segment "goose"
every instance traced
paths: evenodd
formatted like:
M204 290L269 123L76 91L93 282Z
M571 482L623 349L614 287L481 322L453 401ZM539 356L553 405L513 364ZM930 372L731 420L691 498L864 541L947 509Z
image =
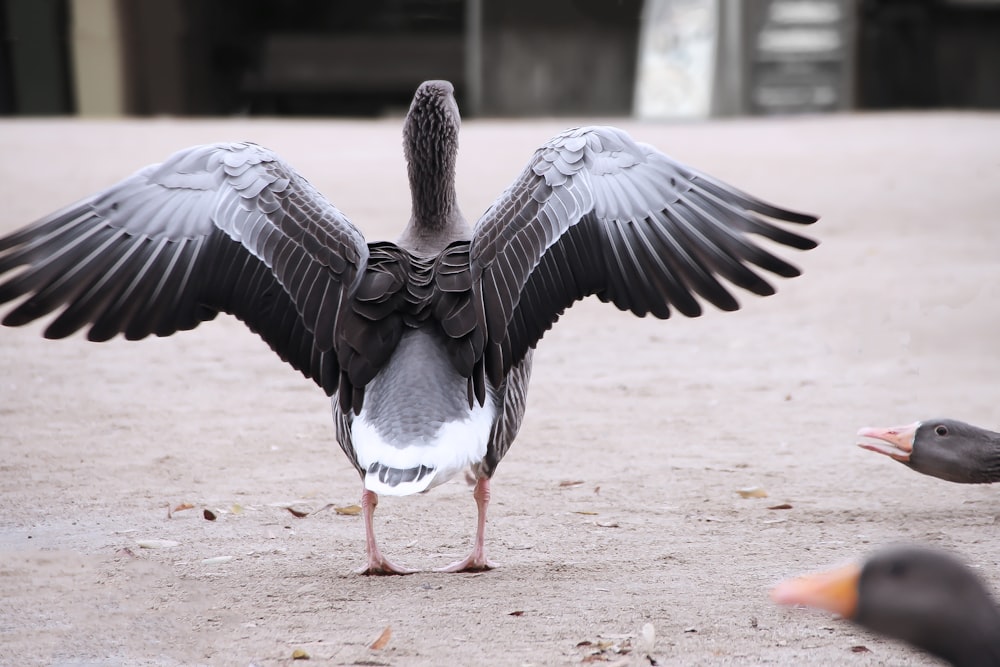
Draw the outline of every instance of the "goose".
M958 483L981 484L1000 482L1000 434L986 429L953 419L930 419L907 425L885 428L865 427L858 430L858 436L866 439L856 444L862 448L888 456L923 474Z
M613 126L578 127L559 134L536 150L524 170L471 227L456 203L455 178L460 115L450 82L429 80L418 86L404 121L403 143L413 207L397 241L369 242L347 217L274 152L252 143L220 143L191 147L0 239L0 305L23 297L1 322L16 327L59 311L43 331L46 338L61 339L85 327L88 340L105 341L122 333L128 341L189 330L223 312L239 318L285 361L332 396L336 440L361 477L366 560L359 574L403 574L415 571L389 561L378 548L373 519L379 496L422 493L467 470L473 474L478 523L471 553L441 570L455 572L491 569L483 541L491 478L515 438L523 417L534 346L568 307L589 294L639 316L701 315L702 299L727 312L740 306L720 278L760 296L775 291L750 265L785 278L799 275L799 269L755 243L751 234L803 251L817 243L775 223L810 224L818 218L774 206L675 161Z
M815 607L834 612L866 628L893 638L905 641L958 667L983 667L1000 665L1000 610L979 578L966 566L950 554L921 547L901 546L880 550L861 564L851 564L829 571L784 581L772 590L771 597L777 603Z

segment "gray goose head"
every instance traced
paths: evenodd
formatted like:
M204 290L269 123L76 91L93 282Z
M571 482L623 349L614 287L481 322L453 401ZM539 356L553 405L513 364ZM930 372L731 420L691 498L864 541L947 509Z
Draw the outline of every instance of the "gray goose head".
M958 483L987 483L1000 482L1000 434L989 430L956 420L938 418L895 427L866 427L858 430L858 436L867 439L857 444L862 448L888 456L923 474Z
M772 591L772 599L781 604L803 605L832 611L864 627L884 635L905 641L960 667L1000 665L1000 611L981 581L970 569L949 554L918 547L895 547L878 552L861 564L852 564L833 570L784 581Z
M417 89L405 120L403 131L403 142L411 195L411 219L397 243L402 247L419 254L429 255L438 253L452 241L470 239L472 230L458 209L455 187L455 175L461 119L452 84L446 81L427 81Z

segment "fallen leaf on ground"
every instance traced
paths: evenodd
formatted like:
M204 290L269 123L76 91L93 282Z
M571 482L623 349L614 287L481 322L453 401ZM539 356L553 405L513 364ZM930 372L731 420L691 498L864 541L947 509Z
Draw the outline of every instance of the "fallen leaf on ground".
M792 509L792 505L788 503L784 503L772 506L771 506L766 509L770 510L787 510Z
M171 518L173 513L189 510L194 508L193 504L186 502L177 505L171 510L168 505L168 518Z
M303 518L308 516L309 512L305 511L298 510L292 507L286 507L285 509L295 517L298 518Z
M382 632L369 646L370 649L377 650L382 650L389 642L392 635L391 626L387 626Z
M768 496L767 492L761 487L755 486L753 487L748 487L737 490L737 493L743 498L764 498Z
M216 513L212 510L205 508L203 511L203 515L204 519L211 521L216 521L217 517Z
M309 660L310 656L305 650L301 649L295 649L292 653L292 660Z
M872 652L866 646L862 645L856 645L851 647L851 651L854 653L865 653Z
M621 525L616 521L596 521L595 523L598 527L611 528L617 528Z
M559 487L571 487L578 486L584 484L584 480L563 480L559 482Z
M519 617L524 615L524 611L522 610L518 610L510 612L507 615Z
M339 515L357 515L361 513L362 509L359 505L354 504L346 506L338 507L333 507L334 511Z
M598 512L590 511L579 510L572 512L577 514L584 515L594 516L598 515Z
M136 544L141 548L150 549L163 548L167 548L179 546L180 543L176 541L163 539L148 539L146 540L137 540Z
M237 504L233 504L230 509L230 512L234 514L240 514L243 512L243 508L241 505Z

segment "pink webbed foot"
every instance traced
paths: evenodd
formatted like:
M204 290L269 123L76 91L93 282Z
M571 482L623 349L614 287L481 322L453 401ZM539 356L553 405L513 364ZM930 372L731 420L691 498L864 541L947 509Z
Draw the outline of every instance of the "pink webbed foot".
M478 515L476 536L472 552L464 559L455 562L445 567L435 569L436 572L477 572L486 571L498 567L495 563L487 558L484 543L485 533L486 513L490 498L490 482L488 478L479 478L473 494L477 503Z
M404 575L419 572L417 570L399 566L385 558L378 547L374 534L373 519L374 510L378 503L378 496L373 492L364 488L361 501L363 519L365 524L367 565L355 570L355 574L366 575Z
M486 557L484 550L480 550L474 549L470 555L464 559L456 561L447 566L440 568L435 568L435 572L455 573L458 572L480 572L490 570L496 568L497 564Z
M419 570L399 566L385 558L379 554L369 556L367 565L353 571L357 574L364 575L384 576L391 575L405 575L419 572Z

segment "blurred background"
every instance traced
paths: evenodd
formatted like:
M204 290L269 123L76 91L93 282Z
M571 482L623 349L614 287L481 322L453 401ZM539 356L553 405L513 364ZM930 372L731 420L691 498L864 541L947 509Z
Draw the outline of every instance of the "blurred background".
M0 0L0 115L227 115L372 116L405 110L416 84L432 77L452 80L465 116L633 115L649 119L836 111L849 109L1000 108L1000 0L367 0Z

